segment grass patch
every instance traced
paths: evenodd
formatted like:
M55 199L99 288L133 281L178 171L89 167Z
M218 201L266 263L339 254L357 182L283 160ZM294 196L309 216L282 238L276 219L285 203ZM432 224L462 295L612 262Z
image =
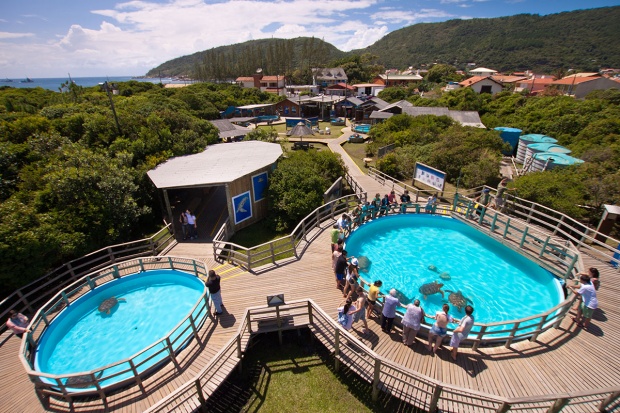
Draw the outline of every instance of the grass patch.
M347 153L350 157L362 171L366 173L368 169L364 163L363 159L367 157L366 154L367 143L355 143L345 142L342 146ZM376 166L374 161L367 164L370 166Z
M289 235L290 234L275 231L272 226L268 224L267 220L262 220L254 224L244 228L236 232L231 239L230 242L249 248Z
M332 126L330 122L319 122L318 126L322 131L327 127L329 127L331 131L331 135L321 135L317 133L313 136L316 138L322 138L326 139L335 138L339 137L342 133L342 129L347 126ZM275 124L271 126L263 125L259 125L258 128L261 129L271 130L272 127L280 136L285 135L288 130L285 123L281 123L279 124Z
M280 347L276 334L261 335L254 338L251 347L243 360L243 373L235 371L209 399L206 411L229 411L277 413L288 412L321 413L326 412L412 412L416 410L394 398L381 394L377 403L371 400L371 385L346 369L336 373L333 368L333 358L321 344L311 339L309 330L305 329L299 337L296 331L284 332L284 344Z
M285 238L274 243L273 252L276 256L276 260L286 259L295 256L292 250L292 246L288 237L289 233L276 232L273 227L269 225L268 220L262 220L252 225L242 229L235 233L229 242L248 248L255 247L283 237ZM271 257L272 250L269 243L252 251L252 258L253 266L260 266L272 262ZM243 250L236 248L237 252Z

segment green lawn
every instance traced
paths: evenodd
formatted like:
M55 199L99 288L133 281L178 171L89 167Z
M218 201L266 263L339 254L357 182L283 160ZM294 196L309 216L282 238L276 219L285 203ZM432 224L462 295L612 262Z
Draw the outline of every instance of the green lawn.
M323 346L310 339L309 330L304 330L300 338L295 331L284 332L284 344L280 347L276 334L257 336L243 361L243 373L234 372L210 399L206 411L231 411L276 413L289 412L317 413L332 412L375 412L416 411L382 393L378 402L371 401L371 385L346 369L334 373L333 359Z
M363 160L366 156L366 151L367 143L355 143L345 142L342 146L343 148L354 162L359 166L362 171L367 172L367 168ZM375 166L374 157L373 161L368 164L370 166Z
M327 127L331 128L331 135L321 135L317 133L313 136L316 138L322 138L326 139L335 138L339 137L342 133L344 126L340 126L332 127L330 122L319 122L319 127L322 131ZM271 126L261 125L257 127L260 129L265 129L269 130L272 128L280 135L278 136L283 136L287 131L285 122L280 124L276 124Z
M289 233L279 233L274 230L267 220L262 220L252 225L242 229L235 233L229 242L248 248L260 245L289 235ZM282 253L276 257L278 260L292 257L294 253L289 251L292 247L288 237L283 240L276 243L273 253ZM269 245L267 245L254 250L253 255L263 251L266 253L262 254L258 257L254 256L254 260L271 256Z

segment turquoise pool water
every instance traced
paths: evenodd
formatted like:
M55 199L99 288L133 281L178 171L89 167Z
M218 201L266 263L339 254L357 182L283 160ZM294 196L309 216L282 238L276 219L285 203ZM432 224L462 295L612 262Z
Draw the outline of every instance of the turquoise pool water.
M382 292L387 294L392 287L398 290L402 302L409 303L418 297L426 313L435 314L448 299L448 290L458 292L470 299L475 310L474 316L477 323L488 323L515 320L542 313L552 308L563 300L562 288L558 280L550 273L533 262L467 225L451 218L421 214L417 215L410 214L384 217L361 226L348 237L345 246L349 256L367 256L372 264L360 275L367 281L383 280ZM434 281L443 282L444 298L439 294L428 295L426 300L418 290L422 285ZM450 314L457 318L464 316L464 312L451 305ZM450 280L441 280L441 273L449 273ZM502 332L502 327L490 327L490 331Z
M354 131L356 132L363 133L369 133L371 125L367 124L359 124L354 127Z
M186 317L205 293L205 284L192 274L173 270L152 270L124 277L101 286L79 298L59 314L45 331L36 350L35 369L41 372L60 375L95 370L131 357L165 337ZM101 303L111 297L124 298L107 315L97 310ZM143 372L162 362L165 355L158 355L139 368L139 372ZM105 370L104 377L128 367L128 362ZM103 385L114 384L132 375L124 374L103 382ZM158 345L139 357L137 361L145 360L162 347ZM191 330L178 342L176 351L191 337ZM206 311L199 308L194 315L202 320L206 317ZM174 333L171 339L178 337L180 333Z

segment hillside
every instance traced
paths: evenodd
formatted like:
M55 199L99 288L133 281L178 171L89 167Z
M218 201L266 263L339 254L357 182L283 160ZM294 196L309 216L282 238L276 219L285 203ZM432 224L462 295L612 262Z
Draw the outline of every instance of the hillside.
M248 41L243 43L219 47L170 60L151 70L147 73L147 77L187 75L193 77L198 77L196 72L199 65L203 67L207 66L210 72L224 72L213 75L217 77L226 77L228 71L232 77L252 75L257 68L262 68L264 72L269 75L280 74L308 66L321 66L332 60L339 59L347 54L328 43L316 38L301 37L293 39L264 39Z
M266 74L284 73L289 74L296 70L303 70L313 66L329 66L330 62L354 54L370 53L378 57L377 62L389 68L422 67L436 62L447 63L463 68L469 62L507 72L529 69L548 73L558 69L574 68L583 71L595 71L602 67L620 67L620 6L552 14L544 16L527 14L487 19L453 20L440 23L422 23L394 31L367 48L348 52L341 51L330 44L316 38L276 39L263 39L219 47L170 60L148 72L147 76L188 76L206 79L224 79L250 75L260 66Z
M585 71L596 71L601 67L620 67L620 44L617 40L620 36L620 7L610 7L548 15L520 15L488 19L452 20L441 23L417 24L392 32L371 46L351 53L371 53L379 56L379 61L387 67L401 68L439 62L462 67L468 62L502 71L533 69L537 71L550 72L559 68L573 68Z

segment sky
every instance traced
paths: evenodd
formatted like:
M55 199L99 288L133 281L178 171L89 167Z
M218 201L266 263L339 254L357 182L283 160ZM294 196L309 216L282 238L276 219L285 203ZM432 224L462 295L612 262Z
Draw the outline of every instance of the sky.
M99 0L6 0L0 9L0 78L22 78L60 77L115 76L138 76L171 59L220 46L265 38L292 38L304 36L321 38L344 51L367 47L388 33L410 25L426 22L440 22L453 19L489 18L526 13L543 15L581 9L620 5L620 0L419 0L148 0L122 1Z

